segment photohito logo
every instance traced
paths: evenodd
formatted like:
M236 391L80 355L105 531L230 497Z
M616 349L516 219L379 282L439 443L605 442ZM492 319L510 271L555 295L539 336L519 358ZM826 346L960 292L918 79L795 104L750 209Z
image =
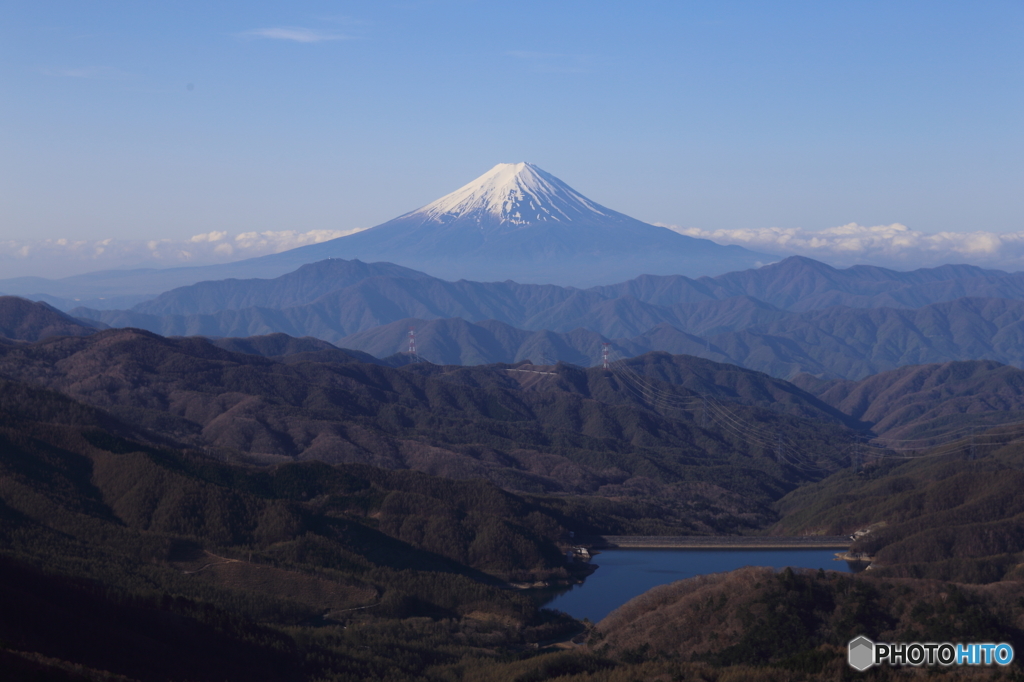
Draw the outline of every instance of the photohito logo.
M1014 655L1013 647L1006 643L975 643L967 644L937 643L876 643L864 636L859 636L848 643L848 662L851 667L859 671L864 671L873 666L883 664L916 666L938 664L945 666L956 665L1007 665L1013 661Z
M859 671L863 671L874 665L874 643L864 636L860 636L849 642L848 647L848 661L851 667Z

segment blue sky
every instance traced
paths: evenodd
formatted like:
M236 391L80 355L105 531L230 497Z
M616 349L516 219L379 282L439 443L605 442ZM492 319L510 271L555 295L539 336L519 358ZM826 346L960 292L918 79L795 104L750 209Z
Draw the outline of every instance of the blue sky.
M600 203L635 217L742 244L744 231L806 234L853 224L865 228L899 224L925 242L936 233L979 233L1014 236L1024 232L1024 2L526 2L509 3L450 0L395 2L8 2L0 3L0 240L11 250L37 240L165 240L170 244L211 233L335 234L385 221L451 191L500 162L532 161Z

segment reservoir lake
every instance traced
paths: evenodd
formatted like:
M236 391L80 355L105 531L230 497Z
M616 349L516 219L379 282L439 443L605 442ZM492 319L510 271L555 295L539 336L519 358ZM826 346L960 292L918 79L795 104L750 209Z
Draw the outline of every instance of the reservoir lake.
M586 618L595 623L601 620L617 607L656 586L699 575L730 571L747 566L767 566L779 569L787 567L853 572L847 562L835 560L837 549L607 549L600 552L591 560L599 568L583 582L559 593L544 604L545 608L560 610L578 619Z

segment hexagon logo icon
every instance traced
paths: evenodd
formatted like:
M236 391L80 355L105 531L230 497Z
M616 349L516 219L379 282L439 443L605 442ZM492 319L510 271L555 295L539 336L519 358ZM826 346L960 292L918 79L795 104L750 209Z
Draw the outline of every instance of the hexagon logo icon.
M858 671L864 671L871 667L874 663L874 643L869 639L863 636L859 636L848 643L848 661L850 666Z

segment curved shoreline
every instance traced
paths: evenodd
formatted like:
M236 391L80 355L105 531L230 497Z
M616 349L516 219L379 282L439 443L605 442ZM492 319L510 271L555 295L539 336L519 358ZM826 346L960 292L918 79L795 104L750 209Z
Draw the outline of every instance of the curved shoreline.
M600 536L581 543L596 549L658 549L662 548L685 549L821 549L827 548L848 549L852 543L850 536L796 536L792 537L752 536Z

